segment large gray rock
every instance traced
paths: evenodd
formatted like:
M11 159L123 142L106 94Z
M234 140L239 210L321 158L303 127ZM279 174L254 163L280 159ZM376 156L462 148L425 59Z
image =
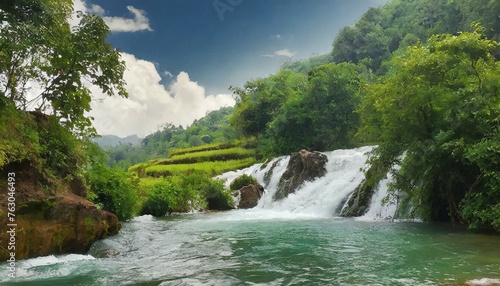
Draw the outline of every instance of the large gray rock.
M326 173L326 169L325 165L328 160L327 156L319 152L310 152L306 150L302 150L299 152L291 155L286 171L283 174L278 184L278 189L274 196L274 200L280 200L295 192L305 181L312 181L317 178L323 177Z

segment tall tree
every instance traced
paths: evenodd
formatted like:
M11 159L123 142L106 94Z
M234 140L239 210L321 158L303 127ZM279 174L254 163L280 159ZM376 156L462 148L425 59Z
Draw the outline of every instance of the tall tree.
M237 96L237 101L234 113L230 122L237 130L248 136L254 136L261 135L265 132L267 124L276 116L279 111L282 104L293 98L302 95L306 88L306 76L302 74L297 74L290 70L281 70L281 71L264 79L259 79L247 82L243 88L232 88L233 93Z
M67 20L72 15L72 0L14 0L0 2L0 20L2 27L0 31L0 97L15 105L20 110L36 110L56 116L62 124L72 131L82 134L94 134L90 119L84 113L89 111L92 98L87 82L100 88L109 95L127 96L123 79L124 63L120 58L119 52L106 42L106 36L110 31L102 19L94 15L79 14L80 21L78 26L71 28Z
M282 105L279 112L268 125L266 136L270 137L275 154L287 154L304 148L322 151L351 147L353 143L353 136L359 125L359 116L355 112L360 103L359 93L362 83L361 75L353 64L324 64L309 71L307 89L303 95L288 101Z

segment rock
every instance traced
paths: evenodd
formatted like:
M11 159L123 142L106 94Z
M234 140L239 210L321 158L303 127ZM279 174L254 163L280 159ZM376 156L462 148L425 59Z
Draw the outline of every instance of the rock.
M266 188L269 184L273 175L274 171L274 170L276 167L283 159L278 159L272 164L270 168L264 175L263 182L264 180L264 185Z
M111 235L117 234L121 226L115 214L99 210L93 203L75 194L85 194L87 190L82 182L69 181L44 175L35 167L31 166L30 162L25 161L11 164L0 170L0 178L7 178L7 173L15 172L15 199L16 207L15 214L16 232L15 249L16 259L23 259L54 254L75 253L86 253L93 242ZM0 206L2 210L7 210L7 192L0 192ZM3 230L0 234L0 245L7 246L10 238ZM5 261L10 253L3 248L0 252L0 259ZM0 224L7 226L7 214L0 216ZM5 186L5 180L1 183Z
M341 216L344 217L357 217L362 216L368 211L374 191L374 187L365 180L363 180L361 184L354 190L347 203L346 208L342 209ZM345 204L341 204L342 206Z
M313 180L321 177L326 174L326 169L325 165L328 160L327 156L319 152L310 152L302 149L300 152L291 155L286 171L283 174L278 184L278 189L274 196L274 200L280 200L295 192L304 182Z
M239 210L240 209L247 209L255 207L258 203L259 200L264 192L264 188L260 185L258 184L254 184L252 185L246 186L242 188L238 191L240 198L238 205Z

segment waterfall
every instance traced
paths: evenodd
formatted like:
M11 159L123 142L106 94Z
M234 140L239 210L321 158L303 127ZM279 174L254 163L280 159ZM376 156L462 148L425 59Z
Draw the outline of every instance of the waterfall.
M380 181L377 188L374 193L371 200L370 206L367 212L359 219L365 220L388 219L394 219L397 209L397 203L392 199L388 197L388 188L392 178L389 173L386 178Z
M291 194L283 200L274 201L273 197L277 190L278 182L286 169L290 156L278 157L261 164L257 164L245 169L226 173L217 178L225 180L228 186L234 179L243 174L251 175L265 188L265 192L254 209L263 209L303 214L324 217L339 216L343 207L355 189L364 179L363 169L368 167L366 163L369 153L374 147L369 146L353 149L324 152L328 159L325 167L327 171L326 175L313 181L307 182L297 189L295 193ZM389 204L383 205L382 200L387 194L387 186L390 181L390 176L380 182L379 187L375 192L370 206L364 218L371 219L392 218L395 212L395 206Z

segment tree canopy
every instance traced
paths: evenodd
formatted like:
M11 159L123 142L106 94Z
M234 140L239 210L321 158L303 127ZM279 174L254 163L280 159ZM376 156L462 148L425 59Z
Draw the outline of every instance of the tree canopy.
M118 51L105 41L110 30L99 16L79 13L80 23L75 27L70 27L68 19L72 14L72 1L62 0L53 1L39 0L16 0L14 1L3 1L0 5L0 19L3 24L0 30L0 96L21 110L36 110L56 116L62 124L72 131L94 135L90 119L85 113L90 110L91 95L89 85L98 86L105 94L127 96L124 86L123 75L125 67Z
M474 226L490 226L500 231L500 118L500 63L492 56L499 43L485 38L482 29L476 25L476 30L455 35L446 34L432 36L427 43L409 47L403 55L392 58L389 73L367 88L368 92L360 112L363 119L363 127L359 132L369 134L378 133L381 142L371 162L391 167L395 175L394 188L409 196L423 219L440 220L450 217L456 221L467 222Z

